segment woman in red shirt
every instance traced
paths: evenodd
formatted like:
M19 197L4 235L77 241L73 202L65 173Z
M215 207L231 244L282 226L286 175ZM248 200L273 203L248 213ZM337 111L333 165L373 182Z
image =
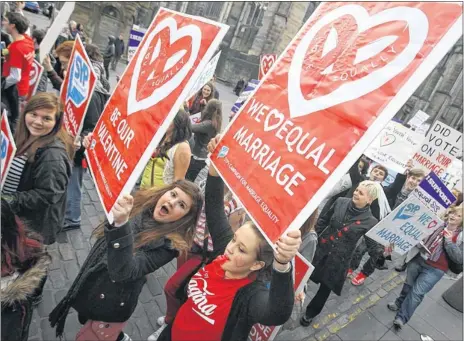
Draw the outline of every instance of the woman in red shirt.
M280 325L286 322L290 316L293 308L294 298L291 261L301 245L301 231L292 231L278 241L274 251L253 223L247 222L234 233L230 227L224 211L224 184L215 169L211 164L205 192L205 203L207 223L213 242L216 258L193 275L187 285L186 300L179 310L172 324L165 327L157 340L188 341L192 340L213 341L246 341L253 324L260 323L266 325ZM211 152L220 140L217 136L207 146ZM265 275L270 275L270 287L268 288L263 280Z

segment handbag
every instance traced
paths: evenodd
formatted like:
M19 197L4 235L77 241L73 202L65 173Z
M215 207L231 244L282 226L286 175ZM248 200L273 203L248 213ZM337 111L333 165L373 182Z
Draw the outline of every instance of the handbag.
M463 272L463 264L459 264L453 261L449 256L446 250L445 245L445 237L443 237L443 248L448 264L448 266L451 272L452 272L455 274L459 274Z
M115 323L111 323L98 321L88 320L85 324L79 331L76 336L76 341L98 341L102 340L111 341L117 340L118 337L127 323L128 322Z

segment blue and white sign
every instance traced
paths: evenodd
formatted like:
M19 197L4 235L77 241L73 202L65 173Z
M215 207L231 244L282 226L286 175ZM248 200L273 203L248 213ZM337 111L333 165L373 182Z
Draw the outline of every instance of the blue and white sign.
M66 101L70 100L76 107L80 107L85 101L87 99L90 88L90 68L87 64L85 60L77 50L75 56L70 69L70 77L66 99Z
M435 214L439 216L445 212L447 208L448 208L453 204L456 199L451 192L446 186L438 177L435 173L431 172L421 181L418 187L414 191L414 195L420 199L424 205L425 205Z
M260 81L252 79L248 83L245 89L240 95L233 106L231 110L230 117L231 118L236 114L251 94L256 88Z
M143 39L146 29L141 28L137 25L133 25L132 29L131 29L129 38L128 43L128 61L130 61L135 54L136 51L138 47Z

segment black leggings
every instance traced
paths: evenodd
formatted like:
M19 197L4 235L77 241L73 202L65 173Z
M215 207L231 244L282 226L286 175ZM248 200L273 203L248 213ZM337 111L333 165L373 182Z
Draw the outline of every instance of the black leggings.
M331 293L331 289L324 284L322 282L315 296L307 306L305 316L309 319L313 318L320 314Z

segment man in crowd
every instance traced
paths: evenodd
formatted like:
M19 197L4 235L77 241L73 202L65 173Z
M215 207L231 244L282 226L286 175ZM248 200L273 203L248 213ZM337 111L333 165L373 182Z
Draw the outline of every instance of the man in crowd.
M108 44L105 51L103 56L104 60L104 66L107 80L109 80L109 66L111 62L111 61L115 55L115 37L111 35L108 38Z
M19 112L23 109L29 89L29 81L32 64L34 57L34 44L31 38L25 34L29 26L28 20L19 13L11 12L5 16L4 26L7 33L11 35L13 41L8 47L2 72L2 93L6 98L9 111L11 115L10 119L13 129L19 116Z
M216 75L214 74L210 82L213 84L214 88L214 93L213 97L216 99L219 99L219 91L217 90L216 83Z
M114 57L112 61L112 65L111 69L114 71L115 71L118 63L124 53L125 49L125 45L123 40L123 36L121 33L118 38L115 41L115 53Z

